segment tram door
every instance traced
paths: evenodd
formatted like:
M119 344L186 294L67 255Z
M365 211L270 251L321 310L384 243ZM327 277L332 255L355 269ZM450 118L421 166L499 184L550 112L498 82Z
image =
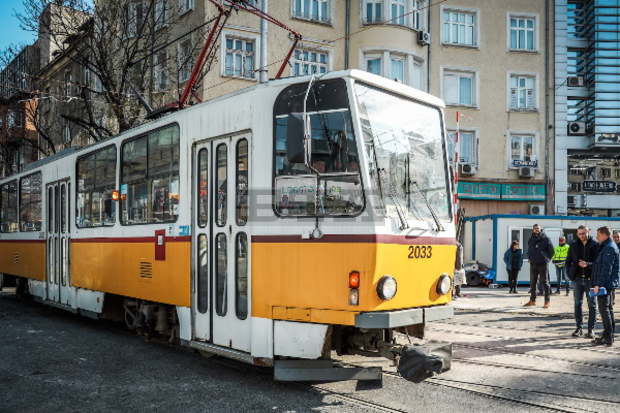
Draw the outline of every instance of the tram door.
M193 233L194 257L194 334L197 339L243 351L250 352L251 283L250 278L250 240L248 232L250 145L250 136L246 134L213 140L197 145L194 151L194 229Z
M69 201L70 185L68 180L62 180L47 185L46 191L47 219L47 232L46 251L47 259L47 296L48 300L69 305L69 288L70 283L69 270L69 212L70 214Z

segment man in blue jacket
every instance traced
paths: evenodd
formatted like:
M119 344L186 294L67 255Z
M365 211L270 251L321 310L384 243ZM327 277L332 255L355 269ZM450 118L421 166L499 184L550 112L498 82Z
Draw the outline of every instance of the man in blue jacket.
M535 224L532 229L532 235L528 242L528 257L530 264L530 287L531 285L530 300L523 306L527 307L536 305L536 287L539 276L543 281L545 303L543 308L549 308L550 302L551 287L548 272L548 264L554 254L554 248L551 242L543 232L539 225Z
M611 346L614 340L615 324L613 310L613 306L615 298L615 290L620 284L620 258L618 248L610 237L611 233L608 227L604 226L597 229L597 239L600 245L598 255L594 263L592 273L592 289L595 294L598 294L601 287L606 288L606 294L597 296L597 300L604 327L604 331L602 336L594 340L594 344Z

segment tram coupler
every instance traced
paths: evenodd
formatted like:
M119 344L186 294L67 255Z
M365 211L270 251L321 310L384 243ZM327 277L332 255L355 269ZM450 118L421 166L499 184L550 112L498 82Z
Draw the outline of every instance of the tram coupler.
M412 382L419 383L429 378L446 371L451 368L452 352L452 344L441 342L429 342L429 343L418 345L407 345L399 346L397 355L398 361L397 371L405 379Z

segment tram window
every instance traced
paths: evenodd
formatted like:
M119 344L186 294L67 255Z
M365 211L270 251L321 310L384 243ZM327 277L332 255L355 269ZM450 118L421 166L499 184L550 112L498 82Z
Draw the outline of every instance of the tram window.
M116 187L116 175L117 155L116 146L110 146L77 159L77 187L76 196L77 200L76 213L76 226L81 227L88 227L111 226L115 224L116 218L116 201L113 201L112 194Z
M216 303L216 311L217 315L222 316L226 315L227 311L227 238L225 233L219 233L216 237Z
M121 184L121 222L126 225L171 222L175 222L178 216L179 194L179 128L175 125L154 131L144 136L129 141L123 144L122 151Z
M235 292L236 310L236 314L239 319L246 319L248 314L248 249L247 236L244 232L237 233L235 255L236 259L236 266L235 270L236 274L236 288Z
M53 232L53 223L54 219L53 212L53 186L49 186L48 189L47 202L46 200L47 206L47 210L48 214L47 219L47 231L49 232Z
M217 191L216 204L216 224L219 226L225 226L227 219L227 144L218 144L216 151L216 163L217 167L216 178L216 187Z
M310 135L312 142L311 169L306 166L304 159L303 126L304 118L303 108L308 84L304 83L288 87L277 97L274 113L275 180L274 201L275 211L281 216L348 216L360 214L364 205L364 200L359 169L359 156L355 138L345 82L341 79L336 79L313 84L306 103L306 110L310 123ZM321 194L317 204L315 194L317 187ZM315 204L320 209L315 211Z
M208 150L204 148L198 152L198 177L197 188L198 194L197 198L198 202L198 225L201 227L205 227L208 223L209 200L208 181Z
M208 274L209 259L208 252L208 242L206 234L200 234L198 237L198 249L197 253L198 265L198 280L197 291L198 289L197 300L198 310L200 313L204 313L208 311L208 300L209 290L208 285L209 281Z
M60 226L61 226L60 230L62 233L66 232L66 216L67 208L66 210L67 204L66 206L67 197L66 188L66 184L63 184L59 187L61 188L60 201L60 219L61 223Z
M42 226L42 177L40 172L19 179L20 181L20 231L25 232L40 231Z
M242 139L237 142L236 183L236 215L237 225L242 226L246 224L248 219L248 199L249 179L248 172L249 168L248 157L248 142L246 139Z
M0 185L0 232L5 233L16 232L19 230L17 200L17 181L16 180Z

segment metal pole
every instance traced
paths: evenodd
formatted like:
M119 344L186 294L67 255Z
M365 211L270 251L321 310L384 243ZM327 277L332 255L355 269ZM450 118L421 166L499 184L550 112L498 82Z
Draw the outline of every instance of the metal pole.
M260 54L259 75L259 79L260 83L264 83L268 82L269 77L267 64L268 64L268 22L265 18L261 18L260 25ZM261 0L261 11L266 14L268 13L268 0Z

